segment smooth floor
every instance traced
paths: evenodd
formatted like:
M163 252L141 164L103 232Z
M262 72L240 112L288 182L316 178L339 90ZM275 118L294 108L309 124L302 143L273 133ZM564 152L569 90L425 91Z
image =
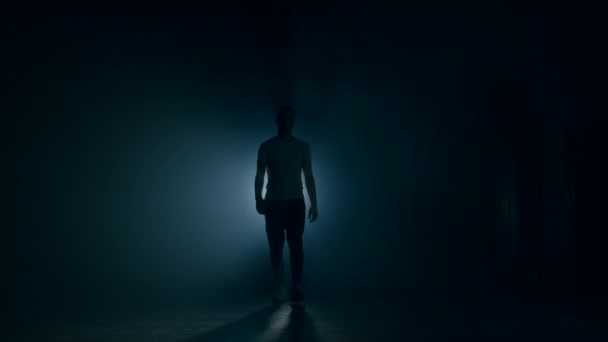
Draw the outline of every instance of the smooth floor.
M256 341L445 341L608 341L608 321L605 317L574 315L540 305L502 299L456 298L452 296L425 296L410 293L399 298L395 296L385 297L380 293L376 298L358 299L352 296L341 298L310 299L301 304L272 304L268 298L253 298L239 302L154 307L134 309L100 310L86 309L74 309L67 314L53 315L52 311L37 318L13 324L3 329L1 341L181 341L188 342L211 341L217 342Z

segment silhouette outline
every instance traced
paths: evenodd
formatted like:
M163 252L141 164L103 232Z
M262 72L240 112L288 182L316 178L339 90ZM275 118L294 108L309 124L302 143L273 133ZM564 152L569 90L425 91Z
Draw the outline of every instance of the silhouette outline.
M263 142L260 146L258 151L257 168L255 180L255 195L257 212L265 216L266 230L269 246L271 263L277 288L272 297L273 303L287 300L287 294L283 261L283 247L286 236L290 252L290 263L292 278L291 292L289 300L296 302L302 301L304 297L302 286L303 260L303 244L302 240L306 218L306 208L304 198L301 176L302 172L311 204L308 214L309 222L313 222L318 218L316 191L316 186L312 170L311 154L309 144L293 136L292 131L295 124L295 111L290 105L282 105L276 113L277 135ZM265 174L269 175L264 198L262 195Z

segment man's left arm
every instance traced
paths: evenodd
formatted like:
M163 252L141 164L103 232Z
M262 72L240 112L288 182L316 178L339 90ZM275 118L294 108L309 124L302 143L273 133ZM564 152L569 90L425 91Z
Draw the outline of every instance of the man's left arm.
M306 187L310 199L311 205L308 216L310 220L310 222L314 222L318 216L317 205L316 186L312 170L312 166L311 157L310 147L306 144L306 149L305 156L303 162L303 169Z

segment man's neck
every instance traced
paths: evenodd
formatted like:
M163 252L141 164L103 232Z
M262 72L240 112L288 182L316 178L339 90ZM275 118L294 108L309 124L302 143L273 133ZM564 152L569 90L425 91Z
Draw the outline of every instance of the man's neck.
M293 139L293 136L291 132L279 132L277 136L280 140L288 141Z

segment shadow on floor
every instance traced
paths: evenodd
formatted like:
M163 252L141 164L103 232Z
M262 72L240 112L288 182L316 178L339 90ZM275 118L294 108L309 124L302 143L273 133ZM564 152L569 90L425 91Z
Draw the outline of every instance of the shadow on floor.
M321 340L316 330L311 316L307 313L304 305L282 303L284 304L274 304L263 308L224 326L204 334L187 339L186 342L205 342L236 341L273 342L278 341L301 342L320 342Z

